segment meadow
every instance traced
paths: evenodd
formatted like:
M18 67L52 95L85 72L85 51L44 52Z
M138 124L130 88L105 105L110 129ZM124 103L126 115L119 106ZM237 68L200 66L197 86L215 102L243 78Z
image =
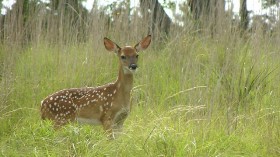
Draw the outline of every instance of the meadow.
M21 51L12 56L7 49L2 48L2 60L4 56L3 74L1 80L1 98L0 135L1 139L0 146L0 156L278 156L280 152L280 136L279 76L279 46L265 39L261 44L254 44L253 38L246 41L218 40L213 40L189 35L176 38L164 47L159 50L153 47L140 54L140 68L136 74L132 97L133 109L125 123L123 134L115 140L108 140L100 126L94 126L71 124L56 132L52 127L51 122L41 120L39 110L41 100L51 93L64 88L75 87L95 86L114 81L117 76L118 62L116 56L102 48L95 50L90 43L64 46L65 47L51 47L46 44L39 44L15 51Z
M114 140L108 140L101 126L80 125L75 123L70 124L58 130L54 130L50 121L42 121L40 117L40 101L50 94L61 89L76 87L97 86L116 80L118 72L118 59L114 54L107 51L103 45L103 37L107 36L122 46L135 44L147 34L146 30L140 28L141 20L131 21L131 27L124 29L124 23L114 23L115 26L106 31L102 23L107 20L99 16L95 16L88 26L88 40L79 43L73 36L77 37L75 25L69 29L63 25L53 24L56 19L38 16L31 21L33 25L26 25L27 29L14 30L16 22L7 20L5 31L10 33L4 34L4 41L0 45L0 87L1 91L0 100L0 156L128 156L254 156L280 156L280 61L279 30L275 30L272 34L264 34L260 31L251 32L241 37L239 31L234 30L226 25L214 36L206 31L198 32L192 25L184 28L173 28L169 38L161 44L153 37L151 47L139 54L139 68L134 77L134 87L132 91L132 110L124 124L124 130L120 137ZM36 32L30 36L31 41L24 45L16 39L19 30L32 31ZM46 33L40 26L46 21ZM11 14L11 20L17 14Z

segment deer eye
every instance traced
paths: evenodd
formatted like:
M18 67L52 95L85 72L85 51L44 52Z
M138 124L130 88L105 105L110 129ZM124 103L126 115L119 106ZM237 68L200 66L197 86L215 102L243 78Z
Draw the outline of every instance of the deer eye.
M125 60L126 58L126 56L121 56L121 59Z

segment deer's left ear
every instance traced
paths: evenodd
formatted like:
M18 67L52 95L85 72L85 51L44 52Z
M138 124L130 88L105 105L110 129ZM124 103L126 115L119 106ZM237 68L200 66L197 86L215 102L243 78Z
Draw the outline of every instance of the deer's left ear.
M134 48L135 48L137 52L139 52L146 49L150 44L151 42L151 35L149 35L143 39L141 40L143 41L141 41L134 46Z

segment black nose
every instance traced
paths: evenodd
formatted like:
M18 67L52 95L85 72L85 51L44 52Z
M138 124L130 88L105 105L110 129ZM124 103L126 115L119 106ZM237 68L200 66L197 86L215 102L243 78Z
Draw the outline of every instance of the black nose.
M136 70L137 66L136 64L132 64L128 67L131 68L129 69Z

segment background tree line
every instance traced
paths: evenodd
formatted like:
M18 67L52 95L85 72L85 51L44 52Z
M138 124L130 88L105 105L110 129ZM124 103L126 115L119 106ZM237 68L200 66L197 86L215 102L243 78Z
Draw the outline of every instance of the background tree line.
M279 25L279 10L271 9L271 15L254 15L249 12L247 8L247 0L240 0L240 10L238 16L234 15L232 8L226 9L226 4L232 3L232 1L226 0L188 0L179 5L182 14L178 15L174 14L173 21L166 13L164 8L168 8L174 11L176 6L175 2L171 0L169 1L165 0L162 4L157 0L139 0L140 6L136 8L130 8L131 0L116 1L106 6L99 6L98 1L94 1L93 7L91 11L88 10L83 6L84 0L52 0L45 2L38 0L17 0L11 9L7 9L7 13L1 16L0 26L1 40L2 43L11 41L20 43L24 45L34 41L38 42L40 38L52 42L58 43L77 42L84 42L93 37L99 37L90 33L94 30L102 30L103 33L119 36L113 33L117 30L130 30L134 33L144 34L151 33L159 41L164 41L169 35L186 29L201 32L208 32L212 37L221 33L226 27L231 29L226 32L236 31L240 31L243 36L244 32L251 32L257 25L261 27L262 32L272 32L275 26ZM271 8L274 6L278 7L280 3L276 0L262 0L262 5L264 9ZM3 0L0 0L1 8L6 7L2 5ZM146 28L140 30L136 28Z

